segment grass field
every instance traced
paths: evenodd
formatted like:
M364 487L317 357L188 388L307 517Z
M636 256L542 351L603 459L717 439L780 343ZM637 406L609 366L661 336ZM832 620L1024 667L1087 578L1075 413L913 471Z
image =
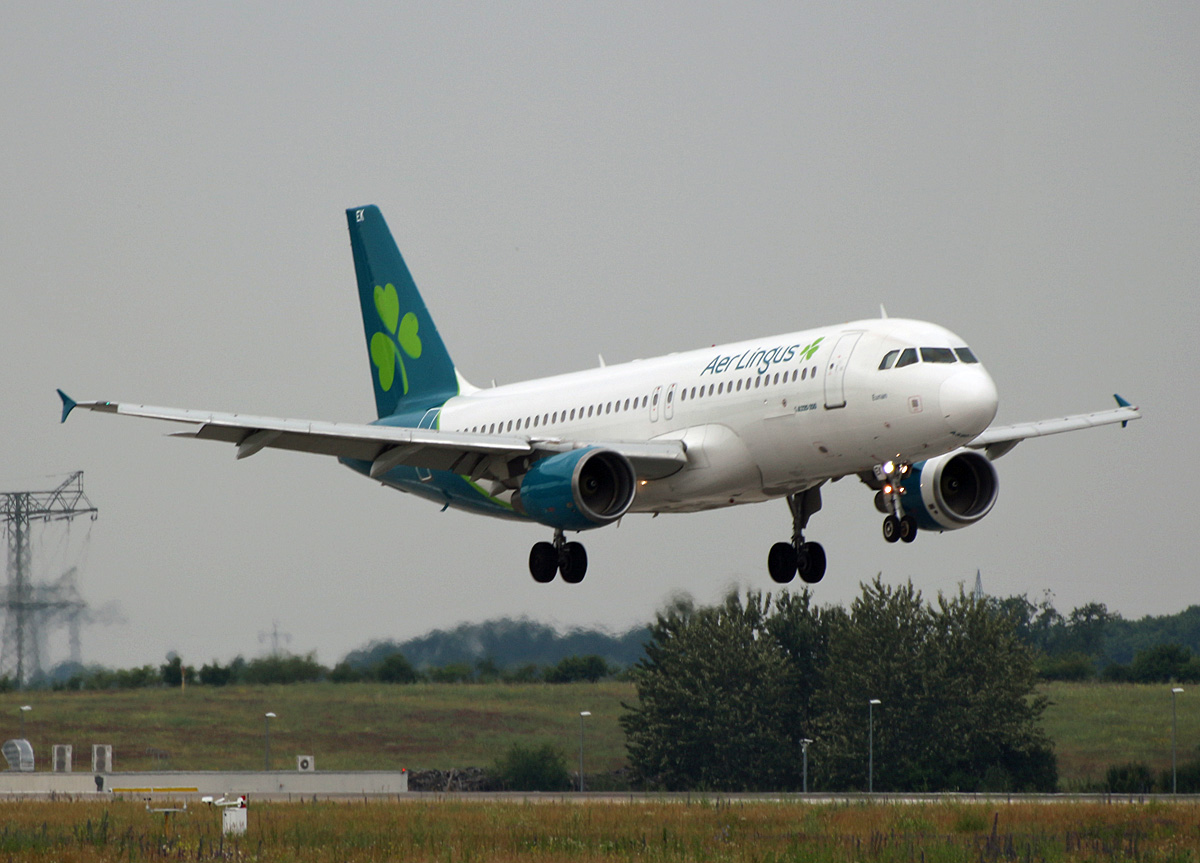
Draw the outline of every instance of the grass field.
M139 802L0 802L0 854L12 861L215 860L330 861L577 861L640 859L664 861L1145 861L1195 861L1200 859L1200 807L1190 803L1118 804L872 804L734 803L717 799L691 802L582 803L560 802L528 803L450 801L250 804L247 834L236 838L221 836L219 812L199 805L175 817L169 828Z
M1060 784L1066 791L1081 787L1085 782L1101 782L1109 764L1139 761L1149 764L1156 773L1170 768L1172 720L1171 685L1151 685L1077 683L1052 683L1042 689L1051 702L1045 716L1044 729L1055 742L1059 761ZM1181 762L1200 756L1200 689L1186 689L1178 697L1178 754Z
M619 721L623 703L636 700L632 684L608 681L596 684L420 684L402 687L377 684L318 684L285 686L131 690L107 692L36 692L0 694L0 740L17 736L20 704L30 704L25 728L44 769L52 743L73 743L78 767L87 770L91 743L112 743L115 769L260 769L263 764L264 712L277 713L270 726L274 768L293 769L296 754L313 755L319 769L443 769L490 765L512 743L552 743L563 750L573 768L578 751L581 709L591 712L584 725L586 772L612 772L627 763ZM1171 713L1170 687L1108 684L1051 684L1043 689L1051 702L1044 725L1057 747L1062 788L1073 791L1102 778L1109 764L1138 760L1162 770L1170 765ZM1180 760L1196 756L1200 732L1200 691L1179 695L1178 735ZM167 752L165 761L151 751ZM819 758L818 744L809 753Z
M578 752L581 710L591 711L584 729L587 772L608 772L625 765L624 737L618 724L622 701L634 700L633 686L615 681L592 684L312 684L260 687L190 687L186 691L154 689L101 692L36 692L0 694L0 736L17 737L19 705L30 704L25 730L43 766L53 743L72 743L77 764L89 770L91 743L111 743L115 770L176 769L262 769L264 757L264 713L274 712L270 733L274 769L294 769L296 754L313 755L318 769L444 769L489 765L514 742L556 744L574 765ZM153 751L169 753L165 761Z

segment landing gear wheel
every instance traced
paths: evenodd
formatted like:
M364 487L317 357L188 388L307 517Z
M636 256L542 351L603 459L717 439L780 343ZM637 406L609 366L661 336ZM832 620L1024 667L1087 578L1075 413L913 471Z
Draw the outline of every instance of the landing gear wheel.
M802 580L808 584L815 584L821 581L826 571L826 555L822 546L815 542L805 542L799 548L797 554L797 570Z
M899 524L900 532L900 539L907 543L913 542L916 538L918 531L917 519L914 515L909 514L902 517Z
M772 579L779 584L790 583L798 573L802 580L809 584L817 583L823 578L826 568L826 557L823 548L817 543L804 541L804 530L810 517L822 508L820 486L787 496L787 502L792 515L793 531L791 543L779 542L771 547L768 557L768 570Z
M569 542L564 545L558 560L558 567L563 581L570 584L578 584L584 579L587 568L587 555L584 546L577 542Z
M535 582L543 584L551 582L555 577L559 567L558 552L550 542L538 542L532 547L529 558L529 569Z
M778 542L771 547L768 557L768 570L773 581L782 584L790 583L797 574L797 563L798 557L796 549L789 543L783 542Z
M896 543L901 537L901 521L894 515L890 515L884 518L882 532L886 541L890 543Z

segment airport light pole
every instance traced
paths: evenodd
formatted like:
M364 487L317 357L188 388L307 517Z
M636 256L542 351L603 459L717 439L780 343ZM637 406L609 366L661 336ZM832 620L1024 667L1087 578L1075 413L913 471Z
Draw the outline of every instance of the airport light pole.
M1177 765L1176 761L1177 723L1176 696L1184 690L1179 687L1175 687L1171 689L1172 699L1172 793L1177 795Z
M584 790L584 719L592 715L590 711L582 711L579 713L580 719L580 735L579 758L579 790L582 794Z
M271 719L276 718L275 712L267 712L264 716L265 742L264 767L264 771L270 771L270 749L269 724Z
M803 738L799 741L802 751L802 791L806 794L808 791L807 747L814 741L808 738Z
M25 714L33 709L30 705L24 705L19 708L20 724L20 738L25 740Z
M873 707L882 703L879 699L869 699L869 767L868 792L873 794Z

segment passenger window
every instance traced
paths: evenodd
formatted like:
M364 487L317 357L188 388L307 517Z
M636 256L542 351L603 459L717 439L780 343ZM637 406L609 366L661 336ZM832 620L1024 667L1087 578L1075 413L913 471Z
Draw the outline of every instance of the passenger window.
M774 382L773 380L774 385L779 383L780 376L777 372L774 376Z
M624 409L629 411L630 407L630 400L626 398L624 405Z
M807 367L806 367L802 370L801 375L801 380L806 380L808 371Z
M894 350L887 353L882 360L879 366L879 370L886 370L892 368L893 365L900 352L899 350Z
M948 348L921 347L921 357L923 362L932 363L940 363L944 364L957 362L955 356L952 350Z
M740 378L737 382L737 391L741 392L742 386L743 381Z
M953 349L961 362L968 363L978 363L977 359L971 350L967 347Z
M917 363L918 361L918 356L915 348L906 348L901 354L894 367L898 368Z

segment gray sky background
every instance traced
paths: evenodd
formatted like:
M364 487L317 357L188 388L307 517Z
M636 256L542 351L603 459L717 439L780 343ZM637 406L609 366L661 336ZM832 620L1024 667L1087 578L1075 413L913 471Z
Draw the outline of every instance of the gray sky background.
M48 488L79 468L101 519L34 540L47 566L86 552L83 589L95 605L118 602L129 623L86 632L85 659L119 666L161 661L169 649L196 663L264 652L257 636L277 619L292 648L331 664L372 638L406 638L458 622L519 614L563 626L600 624L619 630L643 621L677 590L713 602L731 585L773 588L764 568L768 546L791 532L783 501L691 516L637 517L585 536L592 566L582 586L535 586L525 569L529 546L551 531L447 512L372 484L326 458L269 452L235 463L232 447L166 438L163 424L82 413L60 427L55 386L74 396L321 419L371 420L371 386L343 209L380 204L459 368L473 383L504 382L695 347L888 313L937 321L968 339L999 385L1002 423L1109 407L1118 391L1145 409L1136 424L1027 442L999 461L1001 500L977 527L889 547L868 491L852 479L831 486L808 534L825 544L831 564L818 599L842 603L878 572L936 595L982 574L991 594L1053 592L1060 610L1099 600L1129 617L1174 612L1196 601L1197 483L1187 472L1197 437L1197 283L1200 276L1200 6L1194 3L614 4L14 4L0 25L0 267L5 374L0 488Z

